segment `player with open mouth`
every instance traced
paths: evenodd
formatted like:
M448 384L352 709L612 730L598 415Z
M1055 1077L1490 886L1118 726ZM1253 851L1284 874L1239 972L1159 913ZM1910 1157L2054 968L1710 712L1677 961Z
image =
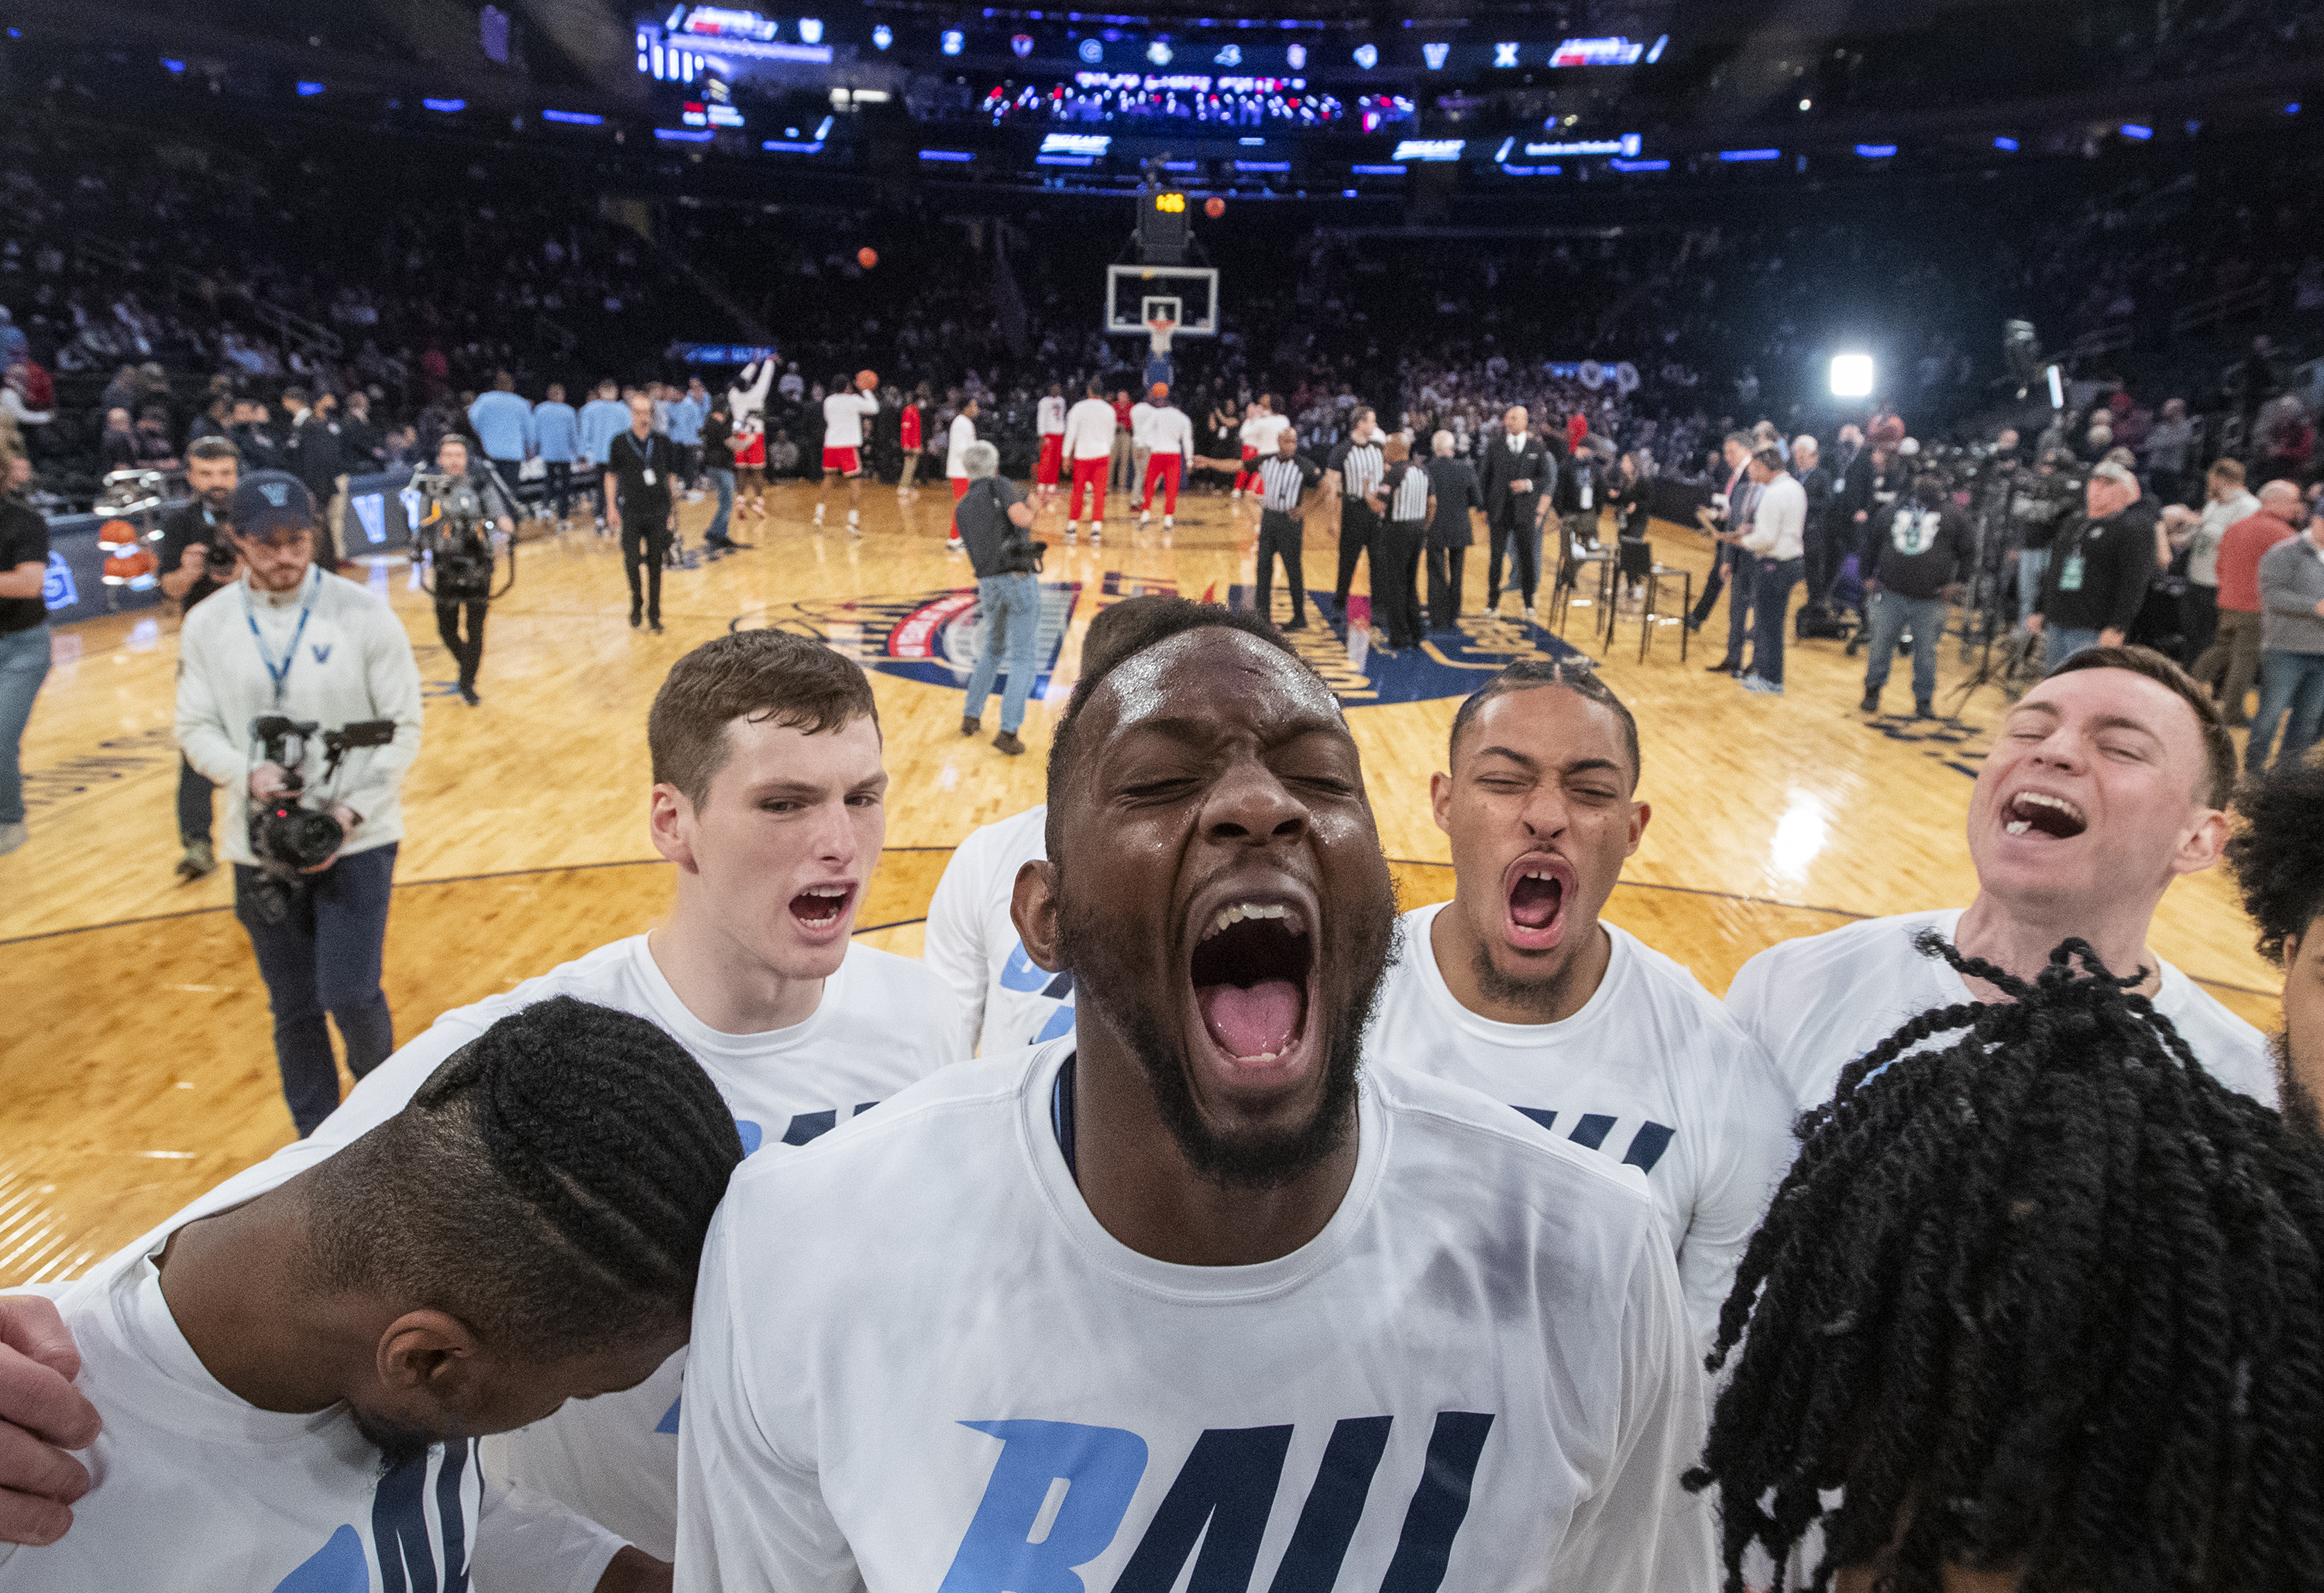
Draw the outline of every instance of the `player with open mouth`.
M1605 1158L1545 1135L1488 1097L1407 1070L1360 1069L1366 1024L1394 936L1395 905L1353 740L1331 691L1258 616L1172 598L1132 598L1102 648L1090 648L1052 746L1045 855L1018 868L1014 925L1035 964L1073 980L1078 1023L1069 1035L945 1068L806 1155L745 1168L732 1183L704 1259L682 1441L680 1588L1173 1587L1437 1585L1624 1593L1709 1593L1708 1522L1675 1489L1699 1434L1704 1386L1664 1229L1636 1183Z
M1929 1009L2006 998L1916 950L1915 940L1932 929L1962 953L2030 982L2062 941L2080 937L2116 972L2145 971L2137 990L2176 1026L2205 1068L2230 1087L2273 1106L2278 1091L2264 1037L2146 945L2152 917L2172 880L2217 863L2228 835L2225 807L2236 779L2235 749L2208 694L2174 663L2143 647L2098 647L2076 653L2006 713L1969 794L1967 836L1979 891L1969 908L1895 915L1781 944L1747 962L1728 993L1729 1010L1767 1048L1803 1109L1827 1101L1842 1068L1905 1021Z
M1368 1052L1378 1064L1428 1072L1508 1102L1548 1135L1643 1171L1665 1228L1698 1341L1709 1347L1736 1267L1790 1156L1791 1095L1764 1054L1686 969L1600 916L1652 815L1637 795L1641 759L1634 719L1584 661L1517 662L1489 679L1455 714L1445 771L1431 778L1433 815L1451 843L1454 898L1404 915L1400 954L1385 984Z

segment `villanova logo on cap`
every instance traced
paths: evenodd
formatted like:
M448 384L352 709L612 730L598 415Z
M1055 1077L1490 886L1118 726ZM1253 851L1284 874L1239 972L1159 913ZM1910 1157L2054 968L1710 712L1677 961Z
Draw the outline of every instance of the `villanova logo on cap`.
M288 502L288 492L286 483L268 483L260 484L260 492L271 505L278 509L285 507Z

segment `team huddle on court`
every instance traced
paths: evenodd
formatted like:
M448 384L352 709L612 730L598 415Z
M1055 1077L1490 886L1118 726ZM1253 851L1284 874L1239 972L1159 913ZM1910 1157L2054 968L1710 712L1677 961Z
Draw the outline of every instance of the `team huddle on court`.
M1333 692L1260 618L1173 598L1130 598L1100 612L1049 751L1047 803L975 831L945 869L917 960L853 941L894 803L871 681L842 653L775 630L722 636L678 660L651 707L650 833L677 878L668 921L442 1017L367 1075L313 1133L234 1177L75 1281L1 1299L0 1496L0 1592L235 1587L265 1590L930 1589L949 1593L1760 1588L1837 1569L1840 1587L2019 1586L2318 1587L2318 1478L2272 1414L2324 1410L2311 1235L2324 1176L2305 1064L2324 1073L2311 1008L2272 1042L2145 945L2164 889L2228 849L2233 769L2209 700L2159 656L2124 647L2080 654L2009 710L1969 803L1976 900L1775 944L1715 999L1685 966L1601 916L1652 822L1635 719L1585 664L1516 663L1462 704L1427 795L1452 857L1452 898L1400 911L1355 741ZM2237 832L2247 895L2264 847L2315 849L2281 797ZM2163 1342L2200 1366L2166 1418L2137 1349ZM2254 907L2289 965L2312 953L2322 875L2284 930ZM2164 1493L2177 1501L2100 1552L2092 1522ZM1071 414L1043 468L1086 484ZM2158 1277L2153 1232L2212 1240ZM1148 434L1176 466L1193 434L1162 417Z

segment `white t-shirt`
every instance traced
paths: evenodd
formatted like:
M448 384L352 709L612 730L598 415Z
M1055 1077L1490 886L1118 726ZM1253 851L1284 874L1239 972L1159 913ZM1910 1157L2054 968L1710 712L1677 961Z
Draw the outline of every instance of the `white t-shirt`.
M863 442L863 419L878 413L880 402L874 394L852 391L832 393L825 399L823 405L825 422L825 447L828 448L860 447Z
M706 1070L735 1115L746 1155L765 1146L799 1147L958 1056L958 1008L945 983L916 961L852 944L812 1017L788 1028L755 1035L727 1035L701 1023L678 999L640 935L611 944L501 994L445 1015L364 1079L314 1135L228 1181L207 1197L247 1200L302 1171L398 1112L441 1062L501 1017L539 1000L565 994L644 1017L675 1037ZM683 1349L632 1390L569 1404L541 1423L484 1442L487 1474L558 1499L663 1560L674 1553L677 1403L687 1353Z
M343 1405L308 1414L263 1411L231 1393L212 1376L188 1343L163 1295L156 1260L169 1229L116 1254L77 1284L39 1291L54 1298L83 1359L78 1387L98 1408L104 1429L80 1457L96 1486L74 1508L72 1530L49 1548L0 1546L0 1589L7 1593L207 1593L219 1588L293 1593L370 1593L374 1589L473 1585L499 1593L590 1593L622 1542L546 1501L484 1483L471 1442L439 1444L383 1473L381 1452L361 1435ZM221 1208L205 1200L173 1225ZM394 1575L382 1570L383 1539Z
M1064 451L1066 457L1074 459L1109 458L1118 425L1111 405L1101 398L1086 398L1074 404L1065 417Z
M1183 411L1174 407L1165 406L1155 410L1148 422L1146 444L1157 455L1178 454L1190 465L1194 455L1194 429L1190 419Z
M1161 411L1157 407L1142 400L1132 406L1130 412L1131 440L1134 447L1149 449L1153 447L1152 428L1154 420Z
M1730 986L1725 1003L1742 1027L1766 1048L1803 1110L1829 1102L1842 1069L1922 1012L1974 999L1960 975L1941 959L1923 957L1912 943L1925 929L1951 940L1962 909L1941 909L1874 919L1779 944L1748 961ZM2206 1070L2228 1087L2273 1108L2279 1091L2264 1036L2167 962L2162 962L2153 1007L2177 1027ZM1937 1048L1958 1041L1958 1031L1926 1043Z
M681 1450L679 1589L1170 1589L1201 1547L1195 1587L1363 1588L1412 1586L1629 1593L1694 1593L1715 1586L1708 1514L1676 1479L1701 1452L1704 1395L1665 1238L1636 1174L1540 1134L1475 1092L1413 1074L1367 1075L1359 1086L1359 1156L1348 1193L1317 1238L1288 1256L1250 1266L1180 1266L1129 1250L1094 1220L1059 1149L1052 1120L1056 1081L1072 1039L950 1067L807 1153L739 1172L706 1245Z
M1266 416L1249 416L1242 421L1239 433L1241 445L1246 448L1258 448L1262 423Z
M1431 946L1431 928L1443 903L1404 914L1398 956L1383 988L1366 1050L1376 1065L1428 1072L1507 1102L1552 1135L1643 1171L1675 1255L1690 1321L1707 1351L1740 1257L1793 1158L1791 1096L1765 1054L1686 969L1610 923L1611 955L1602 981L1582 1010L1557 1024L1517 1025L1486 1019L1462 1005L1447 986Z
M973 831L956 849L932 897L924 934L923 962L950 987L965 1017L965 1036L959 1053L987 1054L1071 1034L1075 1021L1071 971L1052 974L1029 961L1014 925L1010 908L1016 878L1023 862L1046 860L1046 804Z
M1281 434L1292 424L1290 417L1268 411L1251 423L1258 450L1262 456L1277 451Z
M973 419L965 415L957 415L949 426L946 477L965 478L967 474L964 456L964 449L977 439Z
M1065 428L1066 405L1062 396L1050 395L1040 398L1037 407L1037 431L1041 435L1062 434Z

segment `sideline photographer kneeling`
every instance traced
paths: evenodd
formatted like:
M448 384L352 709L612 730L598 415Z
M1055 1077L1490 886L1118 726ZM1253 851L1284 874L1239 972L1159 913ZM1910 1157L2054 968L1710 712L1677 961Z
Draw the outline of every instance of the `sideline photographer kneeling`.
M498 548L504 539L512 546L521 516L508 491L488 461L481 473L472 470L466 441L456 434L447 434L438 444L435 474L416 466L409 484L427 502L414 541L429 560L429 588L434 599L438 633L458 668L458 694L470 707L481 704L475 686L484 649L484 625L490 602ZM466 607L466 638L461 636L460 618Z
M337 1021L351 1072L359 1079L393 1051L392 1022L380 983L391 879L402 829L398 788L420 744L420 678L405 632L387 605L357 584L317 567L315 505L307 487L287 473L265 470L244 478L228 503L223 534L241 561L242 578L188 614L182 631L175 732L188 761L227 793L223 850L235 865L235 907L269 990L277 1058L290 1113L302 1137L336 1107L340 1097L326 1012Z

